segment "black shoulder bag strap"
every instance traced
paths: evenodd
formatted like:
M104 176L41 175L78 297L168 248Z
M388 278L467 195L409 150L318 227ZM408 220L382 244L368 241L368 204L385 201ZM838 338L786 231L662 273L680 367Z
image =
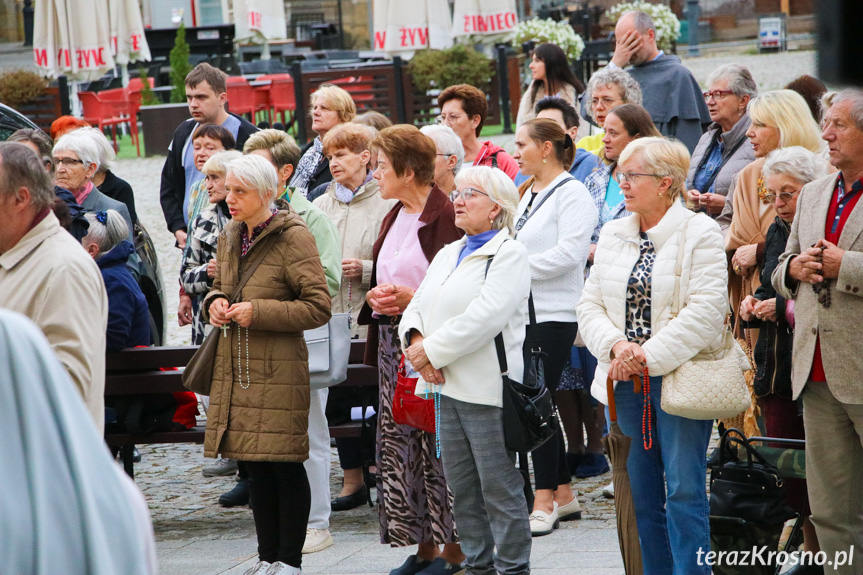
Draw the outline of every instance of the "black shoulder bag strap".
M502 332L495 335L495 343L501 374L503 376L508 376L508 364L506 358L504 341L503 341ZM535 312L533 302L532 291L529 296L529 316L530 324L534 325L536 322ZM495 256L493 255L488 257L484 275L484 278L487 278L488 271Z
M516 228L514 237L517 237L518 233L528 221L538 210L554 193L559 187L568 182L576 180L573 177L569 177L558 183L535 207L530 210L531 205L529 203L526 209L530 209L528 213L520 216L516 224Z

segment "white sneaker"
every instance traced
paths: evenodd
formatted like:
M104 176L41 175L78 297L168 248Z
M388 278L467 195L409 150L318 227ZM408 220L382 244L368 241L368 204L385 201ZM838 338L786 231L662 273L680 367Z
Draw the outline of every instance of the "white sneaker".
M265 575L268 571L271 566L269 562L262 561L258 561L254 566L246 571L243 575Z
M550 534L559 526L558 505L555 501L553 504L553 510L551 514L541 511L533 511L529 517L530 528L532 536L541 536Z
M302 574L301 569L291 566L279 561L273 563L266 572L265 575L298 575Z
M312 528L308 528L307 533L303 547L302 552L304 554L314 553L325 549L333 545L334 541L328 529L321 530Z
M602 495L606 498L610 499L614 499L614 486L613 482L603 488L602 493Z

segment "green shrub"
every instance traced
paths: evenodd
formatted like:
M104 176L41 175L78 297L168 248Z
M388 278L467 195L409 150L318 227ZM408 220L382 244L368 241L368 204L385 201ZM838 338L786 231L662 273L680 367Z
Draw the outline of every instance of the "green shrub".
M13 69L0 74L0 102L14 108L35 101L45 93L48 82L38 74L30 71L19 69Z
M409 67L415 87L422 91L427 91L434 88L441 89L458 84L470 84L486 91L493 73L490 59L469 47L460 44L445 50L425 50L417 52L411 61Z
M171 94L171 103L186 103L185 82L185 78L192 69L189 60L189 47L185 38L185 26L181 23L176 34L174 47L172 49L169 56L171 68L170 76L173 87Z
M139 76L142 82L141 99L142 97L141 104L145 106L153 105L157 105L160 103L150 86L146 68L140 66L139 71ZM185 92L184 97L185 99Z

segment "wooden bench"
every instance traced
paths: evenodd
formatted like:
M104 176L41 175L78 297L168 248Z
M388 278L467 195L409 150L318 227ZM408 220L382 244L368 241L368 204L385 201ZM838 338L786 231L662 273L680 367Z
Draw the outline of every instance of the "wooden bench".
M182 384L182 371L196 351L197 346L183 347L157 347L128 349L106 355L105 398L144 394L169 393L187 391ZM105 432L106 443L111 447L119 448L125 471L134 479L134 467L133 456L134 446L143 444L204 443L205 425L200 425L190 430L131 434L127 433ZM377 367L362 364L366 340L354 340L351 346L347 380L339 385L343 387L365 387L378 385ZM350 422L329 428L332 438L361 437L363 433L363 422ZM180 370L162 371L162 367L176 367Z

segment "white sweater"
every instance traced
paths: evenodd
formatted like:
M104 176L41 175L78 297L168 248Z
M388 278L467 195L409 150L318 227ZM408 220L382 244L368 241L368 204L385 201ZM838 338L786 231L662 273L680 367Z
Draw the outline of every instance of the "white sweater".
M539 192L533 202L531 210L533 214L518 233L517 240L526 246L529 257L533 296L537 322L577 322L576 306L579 301L584 284L584 272L589 252L591 236L598 222L598 213L589 193L583 184L574 179L560 186L548 200L537 209L540 202L561 181L572 176L567 172L563 172L545 189ZM519 204L517 220L525 212L533 191L531 187L526 191Z
M717 223L704 214L695 215L676 201L657 225L646 232L656 251L651 278L651 337L642 347L646 356L649 375L658 376L668 374L703 350L718 350L722 347L727 300L727 267L723 238ZM607 405L606 380L614 344L627 339L625 334L627 285L639 257L639 239L640 219L637 214L607 223L602 228L590 275L578 306L579 330L588 349L599 360L591 391L593 396ZM681 233L690 217L683 256L680 286L681 310L676 318L670 317L675 281L675 270Z
M502 230L484 245L469 255L456 267L458 257L467 241L463 238L442 248L430 264L425 278L402 316L398 332L404 348L408 348L407 336L413 328L424 336L424 349L432 365L441 370L445 380L440 393L451 398L470 403L502 407L502 380L494 340L498 333L503 332L509 376L512 380L521 382L523 374L523 359L522 350L525 334L524 322L530 285L530 275L526 251L523 245L510 239L508 230ZM488 258L492 254L494 259L484 280Z

